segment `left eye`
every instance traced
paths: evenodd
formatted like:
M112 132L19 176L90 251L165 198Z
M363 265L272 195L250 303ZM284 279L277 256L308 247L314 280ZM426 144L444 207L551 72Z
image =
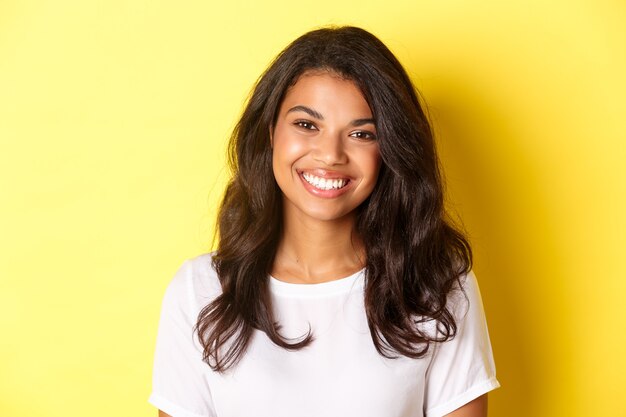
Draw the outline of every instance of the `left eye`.
M312 130L316 129L315 125L312 123L308 121L303 120L299 120L294 123L297 126L307 130Z
M376 136L372 133L367 131L358 131L351 133L350 136L363 140L375 140Z

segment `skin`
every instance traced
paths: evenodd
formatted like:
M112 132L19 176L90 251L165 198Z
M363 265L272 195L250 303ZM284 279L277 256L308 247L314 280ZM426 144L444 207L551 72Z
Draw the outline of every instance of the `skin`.
M304 74L288 91L280 108L276 124L271 133L274 175L283 195L283 233L278 247L272 274L276 279L296 283L317 283L345 277L363 268L364 264L363 244L354 232L355 210L372 192L380 170L381 160L372 113L365 99L355 84L334 74L317 72ZM321 196L301 178L303 173L334 179L350 179L338 196Z
M381 161L371 109L357 86L352 82L329 72L304 73L288 91L279 110L277 121L270 131L273 154L273 169L276 180L283 194L283 229L271 275L286 282L305 284L318 283L346 277L363 268L365 259L362 241L354 232L355 210L372 192L380 169ZM303 173L324 177L349 179L345 188L340 191L319 191L304 183ZM487 417L487 393L466 404L448 415L452 417ZM160 409L158 417L171 417Z

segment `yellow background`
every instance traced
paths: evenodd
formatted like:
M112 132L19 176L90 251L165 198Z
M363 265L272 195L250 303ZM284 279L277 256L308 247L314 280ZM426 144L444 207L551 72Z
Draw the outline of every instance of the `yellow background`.
M451 206L462 216L475 248L476 262L502 388L490 394L490 416L626 416L625 316L626 204L626 5L620 0L490 1L356 1L319 0L311 2L102 0L30 1L2 0L0 10L0 415L13 417L100 416L155 416L157 411L147 404L158 315L163 290L182 261L210 249L214 214L225 180L224 145L252 84L275 54L301 33L324 24L357 24L375 33L399 56L425 97L438 137Z

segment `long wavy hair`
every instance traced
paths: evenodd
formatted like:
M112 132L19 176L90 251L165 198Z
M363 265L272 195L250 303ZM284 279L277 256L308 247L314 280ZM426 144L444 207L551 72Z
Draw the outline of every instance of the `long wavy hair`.
M204 350L203 358L215 371L224 372L237 363L245 353L255 329L264 332L273 343L288 350L298 350L312 343L314 335L310 332L295 340L281 336L280 327L273 315L268 279L274 260L282 225L282 194L274 178L269 134L287 90L307 71L328 71L353 82L359 87L370 107L375 121L382 163L377 183L371 195L359 206L355 227L365 246L365 308L372 340L378 352L388 358L403 356L418 359L426 354L431 343L448 340L456 334L456 322L447 302L449 294L472 265L472 254L469 242L445 213L442 181L432 132L413 85L405 70L388 48L371 33L357 27L331 27L311 31L298 38L280 53L259 79L232 134L229 147L229 162L232 173L218 215L218 246L212 261L222 286L222 293L201 310L196 325L197 336ZM425 322L435 323L437 332L426 331Z

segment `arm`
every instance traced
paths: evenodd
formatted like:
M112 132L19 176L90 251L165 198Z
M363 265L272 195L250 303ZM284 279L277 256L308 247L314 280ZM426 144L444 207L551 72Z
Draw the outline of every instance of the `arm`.
M448 414L447 413L447 417L487 417L487 394L484 394L479 397L475 399L454 411Z
M194 269L202 266L202 262L209 262L205 257L198 260L185 261L169 284L163 297L155 350L152 384L152 391L150 395L149 402L161 411L160 417L181 416L197 416L216 417L206 375L208 367L202 360L202 350L195 338L193 329L196 322L199 296L204 300L214 295L208 291L196 295Z
M452 417L487 417L487 399L484 394L500 386L495 376L495 369L484 312L477 283L474 275L471 271L461 283L466 294L455 292L449 302L457 323L457 335L452 339L441 343L435 344L430 364L426 374L425 398L424 405L425 414L435 417L445 416Z

